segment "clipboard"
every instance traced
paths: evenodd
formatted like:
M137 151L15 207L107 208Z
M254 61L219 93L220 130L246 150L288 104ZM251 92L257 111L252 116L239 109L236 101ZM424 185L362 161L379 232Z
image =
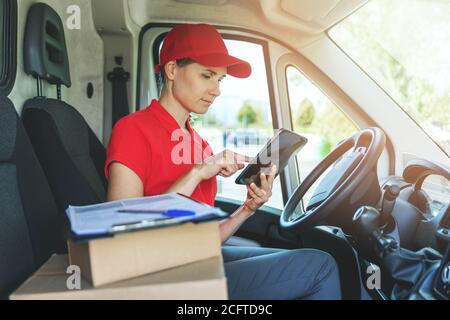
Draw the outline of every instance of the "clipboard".
M149 229L169 227L189 222L196 223L200 223L227 218L228 214L220 209L196 201L183 195L175 193L139 198L121 200L85 206L70 206L66 211L68 222L68 229L66 233L66 237L74 241L79 242L108 237L123 233L140 231ZM189 208L195 213L192 215L180 216L176 217L157 214L153 212L177 209L181 210L184 208ZM149 213L135 213L141 211L149 211ZM131 214L122 211L128 211L132 212Z

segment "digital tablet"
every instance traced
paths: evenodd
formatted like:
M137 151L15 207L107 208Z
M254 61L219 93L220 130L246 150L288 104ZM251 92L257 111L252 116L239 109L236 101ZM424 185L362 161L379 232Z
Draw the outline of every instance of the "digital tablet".
M262 173L269 174L271 165L275 164L277 168L276 177L287 164L291 156L297 153L307 142L306 138L298 134L286 129L279 129L275 134L265 145L256 156L244 169L235 181L236 184L242 184L247 185L253 182L258 186L260 186L260 174Z

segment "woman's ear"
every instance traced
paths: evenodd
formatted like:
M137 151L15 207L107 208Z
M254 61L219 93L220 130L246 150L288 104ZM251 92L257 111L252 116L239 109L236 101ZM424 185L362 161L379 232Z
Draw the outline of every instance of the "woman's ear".
M164 67L166 78L168 80L173 80L175 76L176 70L177 65L175 60L174 60L167 62Z

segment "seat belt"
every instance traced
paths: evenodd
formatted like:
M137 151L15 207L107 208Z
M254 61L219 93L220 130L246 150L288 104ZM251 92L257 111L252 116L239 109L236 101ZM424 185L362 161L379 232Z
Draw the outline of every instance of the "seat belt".
M123 117L129 114L129 110L127 90L127 83L130 76L129 72L127 72L121 67L115 67L112 72L109 72L107 76L108 80L112 82L112 127L119 120Z

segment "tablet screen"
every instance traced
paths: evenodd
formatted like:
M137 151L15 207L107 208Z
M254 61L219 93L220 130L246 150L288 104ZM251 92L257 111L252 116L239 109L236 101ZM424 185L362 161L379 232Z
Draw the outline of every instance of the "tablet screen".
M270 174L270 168L273 163L277 168L276 176L285 168L291 156L295 154L307 143L307 139L300 135L286 129L280 129L266 144L252 161L244 169L235 181L238 184L249 184L253 182L258 186L260 186L260 173Z

